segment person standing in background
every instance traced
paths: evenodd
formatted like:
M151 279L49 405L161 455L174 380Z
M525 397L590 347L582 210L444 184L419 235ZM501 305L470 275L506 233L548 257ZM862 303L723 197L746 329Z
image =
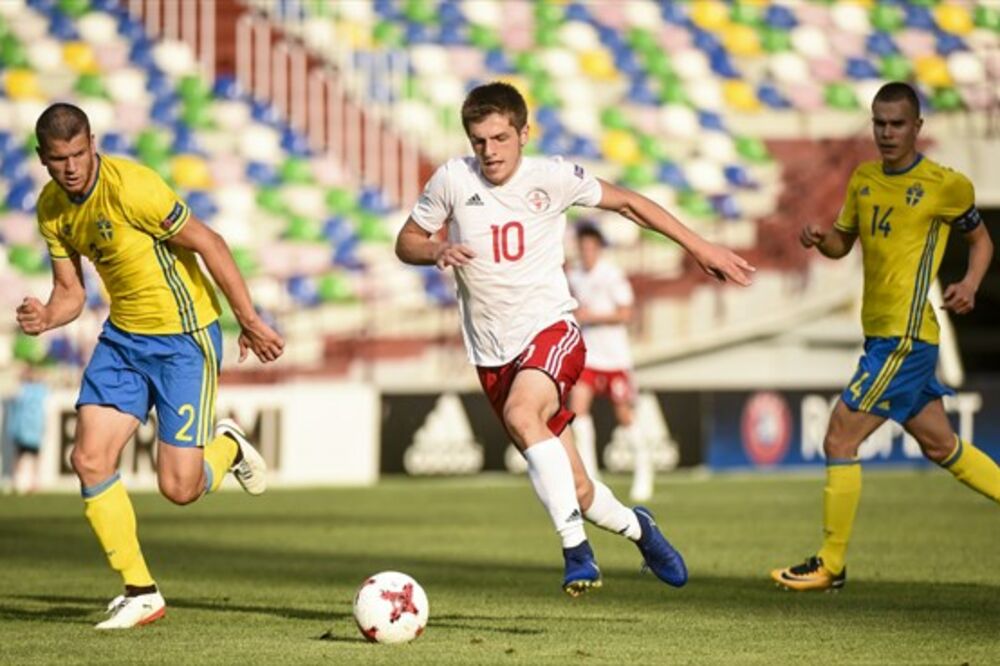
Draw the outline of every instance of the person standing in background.
M617 423L621 427L634 456L634 473L630 496L634 502L648 501L653 496L654 470L649 443L635 422L634 406L637 395L632 370L632 362L628 338L627 323L631 319L634 296L630 283L622 270L603 255L607 242L599 228L591 222L584 222L577 227L578 263L569 273L570 289L580 306L573 313L581 326L587 351L584 369L570 396L570 409L577 415L573 425L578 450L590 476L597 479L599 471L595 433L591 410L594 397L605 396L611 401Z

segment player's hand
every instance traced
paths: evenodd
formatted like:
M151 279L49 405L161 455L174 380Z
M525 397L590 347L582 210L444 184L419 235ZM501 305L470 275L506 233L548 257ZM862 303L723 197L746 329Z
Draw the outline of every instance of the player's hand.
M285 344L283 338L262 320L258 318L242 326L238 342L240 351L239 362L243 362L247 358L249 350L253 352L261 362L265 363L274 361L282 355Z
M743 258L725 247L710 243L692 252L692 254L704 272L723 282L733 282L741 286L749 286L752 282L751 275L757 269Z
M584 306L579 306L573 313L575 318L580 325L586 325L590 323L593 318L592 312Z
M468 264L472 259L476 257L476 253L466 245L448 243L446 242L441 244L436 257L435 264L439 270L443 270L451 266L462 266Z
M804 248L809 248L820 245L826 237L826 233L818 226L809 224L803 227L799 238L800 242Z
M16 319L19 326L24 333L33 336L41 333L48 329L48 320L46 307L37 298L31 297L26 297L16 309Z
M943 308L957 314L966 314L972 311L975 306L975 296L976 290L969 285L963 282L957 282L949 285L945 290L943 295L944 303Z

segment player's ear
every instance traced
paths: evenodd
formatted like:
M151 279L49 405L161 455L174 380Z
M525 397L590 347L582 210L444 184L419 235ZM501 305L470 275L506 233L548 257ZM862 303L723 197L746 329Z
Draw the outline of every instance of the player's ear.
M520 130L519 135L519 143L522 148L525 147L528 141L529 129L529 124L525 123L524 127Z

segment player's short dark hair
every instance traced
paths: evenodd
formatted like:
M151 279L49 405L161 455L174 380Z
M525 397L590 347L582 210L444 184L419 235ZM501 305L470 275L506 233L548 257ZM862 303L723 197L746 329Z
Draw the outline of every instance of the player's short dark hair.
M527 106L523 97L515 87L507 83L497 81L478 86L469 92L461 108L461 117L464 129L468 133L470 124L481 121L492 113L496 113L507 116L514 128L519 132L526 126L528 115Z
M587 220L577 224L575 231L577 240L581 240L588 237L597 240L602 247L606 247L608 243L606 238L598 226L594 222Z
M878 91L873 100L873 104L877 102L893 102L905 100L909 103L918 119L921 114L921 107L918 95L913 87L907 83L896 81L884 84Z
M35 131L40 147L45 148L50 140L68 141L83 132L89 138L91 134L89 120L85 112L75 105L60 102L51 105L41 114L36 122Z

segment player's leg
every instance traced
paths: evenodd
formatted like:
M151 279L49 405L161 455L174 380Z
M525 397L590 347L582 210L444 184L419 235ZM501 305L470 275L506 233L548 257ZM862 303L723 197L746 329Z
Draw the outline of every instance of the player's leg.
M846 579L845 564L846 551L861 494L861 465L856 456L860 444L885 421L885 417L861 411L854 411L839 399L833 411L824 441L824 449L827 463L823 502L824 541L818 553L801 564L772 571L772 578L779 584L789 589L802 590L821 590L841 587Z
M149 387L146 376L133 364L134 338L108 323L105 327L84 373L77 408L78 413L76 437L70 461L80 480L85 506L85 515L107 556L109 563L123 578L125 593L112 601L108 608L110 617L96 626L100 629L126 628L154 621L164 615L164 603L147 568L138 540L135 512L117 471L119 456L140 422L144 421L151 406Z
M947 417L941 399L934 399L926 404L916 415L904 423L904 427L919 443L925 456L950 472L960 481L969 487L996 502L1000 502L1000 468L997 463L970 442L961 439L955 434Z
M603 529L623 536L635 542L643 556L646 565L661 580L678 588L687 582L687 570L682 556L661 533L650 511L644 507L629 508L620 501L609 487L599 480L589 478L583 462L573 441L573 432L567 428L559 435L570 460L577 489L577 497L585 519Z
M634 393L627 378L620 376L612 385L612 400L616 420L622 429L628 444L633 453L634 469L630 497L633 502L647 502L652 498L655 478L651 447L649 442L635 420L634 407Z
M107 406L86 404L79 407L75 445L71 457L71 463L80 480L85 506L85 515L107 556L110 566L122 576L126 592L109 604L109 619L96 625L100 629L123 628L150 623L163 616L166 607L145 562L138 539L135 512L117 470L119 455L140 422L135 416Z
M219 487L227 471L232 471L247 492L256 495L265 491L266 483L264 462L234 421L224 420L215 425L215 405L221 354L221 332L217 323L186 335L157 336L157 357L167 348L172 353L150 370L156 390L155 402L159 421L160 451L158 477L161 493L176 504L186 504Z
M592 417L590 412L594 397L594 389L582 377L570 393L569 408L575 415L572 427L576 447L590 478L599 479L599 465L597 456L595 431Z

